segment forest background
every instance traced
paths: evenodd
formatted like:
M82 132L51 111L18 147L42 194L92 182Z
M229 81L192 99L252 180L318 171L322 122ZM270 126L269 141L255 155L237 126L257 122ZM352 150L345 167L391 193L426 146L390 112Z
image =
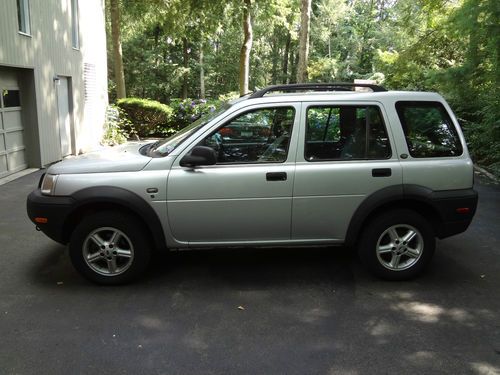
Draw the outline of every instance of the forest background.
M137 105L163 112L170 120L159 117L158 123L166 126L165 135L185 125L204 111L211 110L218 100L225 100L268 85L301 82L351 82L355 79L371 79L389 89L435 91L446 97L464 130L474 161L499 176L500 168L500 1L496 0L158 0L106 0L108 41L110 102L121 101L123 110ZM128 111L137 117L137 111Z

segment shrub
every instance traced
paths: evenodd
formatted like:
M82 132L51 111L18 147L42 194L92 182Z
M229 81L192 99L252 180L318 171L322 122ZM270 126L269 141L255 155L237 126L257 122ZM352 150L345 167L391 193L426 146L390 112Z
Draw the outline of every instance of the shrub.
M121 109L113 105L107 106L106 112L103 138L101 143L104 145L108 145L112 146L124 143L127 139L128 135L123 129L128 126L130 127L129 121L126 116Z
M215 110L219 103L218 101L208 101L204 99L183 99L185 100L175 99L171 101L170 105L174 113L171 124L169 124L171 129L179 130L196 120L205 114Z
M168 134L168 124L172 121L173 111L169 106L153 100L137 98L125 98L117 100L117 105L127 116L129 123L125 123L122 129L131 136L134 135L138 137L160 137Z

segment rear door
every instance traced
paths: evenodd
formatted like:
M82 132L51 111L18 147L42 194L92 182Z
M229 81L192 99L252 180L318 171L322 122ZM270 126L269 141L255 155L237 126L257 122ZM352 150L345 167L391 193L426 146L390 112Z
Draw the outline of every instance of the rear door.
M292 239L297 240L317 242L340 242L344 240L349 223L353 214L362 201L371 194L386 187L402 184L402 171L394 146L393 138L387 123L387 117L381 104L377 102L332 102L303 103L302 108L301 129L299 138L292 209Z
M272 105L246 108L238 111L209 134L199 139L177 158L168 177L167 194L167 204L169 221L172 233L177 241L187 243L193 246L223 244L279 243L289 241L291 236L290 231L297 133L300 104ZM219 157L216 165L199 167L192 169L180 166L178 161L196 145L211 146Z

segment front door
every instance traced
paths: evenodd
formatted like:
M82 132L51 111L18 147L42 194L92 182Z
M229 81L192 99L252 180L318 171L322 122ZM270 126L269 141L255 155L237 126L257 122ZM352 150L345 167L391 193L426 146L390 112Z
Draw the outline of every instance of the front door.
M68 78L64 77L59 77L57 89L58 105L58 114L59 126L61 149L61 156L64 157L72 154L71 129L71 123L69 99L69 89Z
M229 120L218 126L216 130L192 144L188 150L180 155L174 164L168 178L167 195L168 215L172 233L177 241L195 245L270 243L284 242L290 240L290 232L294 171L296 135L291 131L297 128L297 115L301 106L289 104L285 106L271 106L264 108L240 110ZM218 155L217 165L193 168L179 167L179 159L197 144L212 147Z

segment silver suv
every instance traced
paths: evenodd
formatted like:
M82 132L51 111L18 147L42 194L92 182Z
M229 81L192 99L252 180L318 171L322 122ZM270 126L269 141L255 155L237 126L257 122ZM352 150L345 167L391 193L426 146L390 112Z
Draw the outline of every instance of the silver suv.
M208 247L300 246L341 245L357 248L362 261L370 271L382 278L401 281L418 275L430 261L435 249L435 237L444 238L465 231L474 216L478 195L473 189L473 166L459 124L445 100L436 93L387 91L380 86L333 83L272 86L243 97L200 119L171 137L154 143L131 144L100 153L91 153L50 166L40 181L39 187L28 196L27 213L39 230L57 242L68 244L72 263L83 276L100 284L118 284L130 281L145 270L154 249L184 249Z

